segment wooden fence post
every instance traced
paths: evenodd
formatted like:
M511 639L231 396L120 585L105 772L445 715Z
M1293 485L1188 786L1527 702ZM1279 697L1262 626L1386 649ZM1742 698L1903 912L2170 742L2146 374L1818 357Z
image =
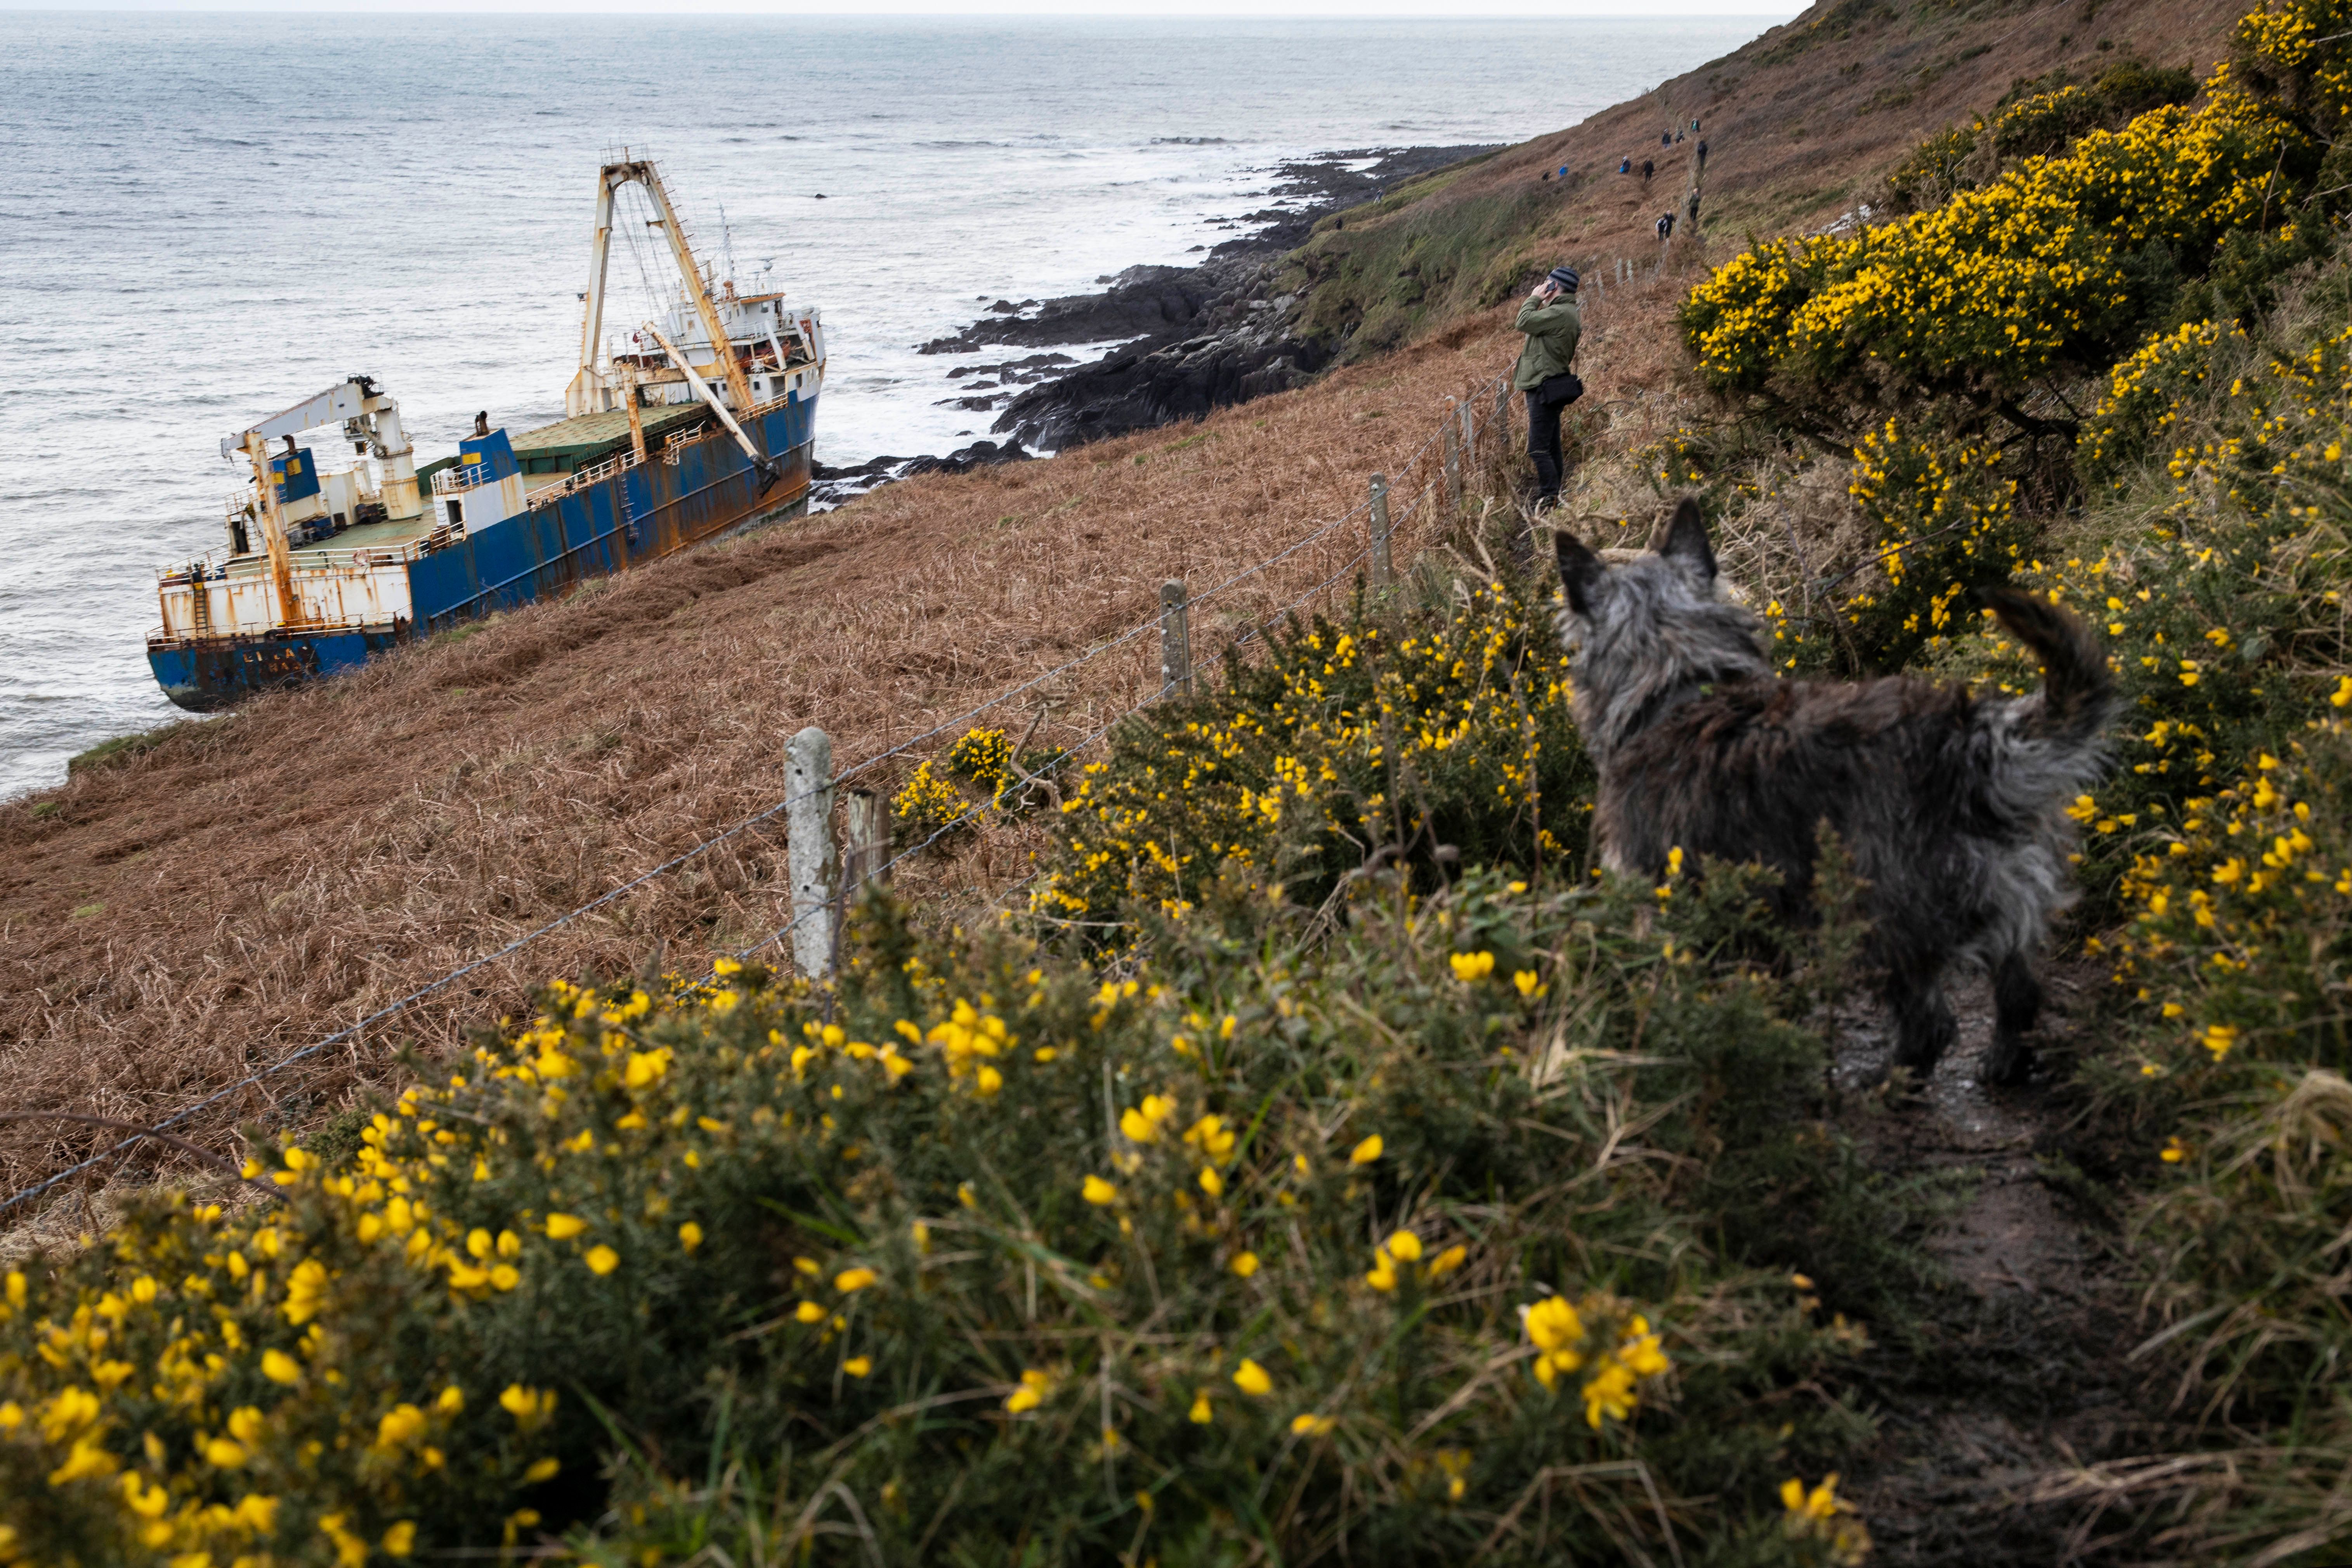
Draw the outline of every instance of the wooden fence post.
M1375 590L1390 585L1392 574L1390 535L1389 487L1385 476L1375 473L1370 479L1370 584Z
M835 951L834 895L837 868L832 832L832 748L829 735L820 728L812 725L796 733L787 744L788 858L794 925L792 934L795 969L804 978L820 979L830 972Z
M1164 582L1160 593L1161 608L1160 627L1162 687L1160 695L1163 697L1179 689L1188 698L1192 692L1186 589L1182 580L1171 579Z
M1458 521L1463 506L1462 459L1456 422L1450 416L1443 426L1443 467L1445 492L1450 515Z
M866 888L887 886L891 817L888 796L878 792L860 789L849 792L845 799L847 838L843 881L846 898L855 896Z

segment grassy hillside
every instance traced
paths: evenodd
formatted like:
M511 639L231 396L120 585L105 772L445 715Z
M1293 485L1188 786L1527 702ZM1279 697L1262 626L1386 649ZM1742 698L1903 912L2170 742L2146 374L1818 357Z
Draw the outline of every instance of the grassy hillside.
M1430 177L1370 205L1325 219L1291 262L1290 283L1308 294L1307 327L1359 360L1492 311L1565 256L1604 282L1622 258L1651 268L1662 258L1652 226L1662 211L1679 212L1695 180L1703 189L1701 240L1665 258L1676 270L1746 234L1820 226L1863 203L1889 206L1885 176L1933 134L1993 109L2015 83L2061 72L2089 80L2127 59L2205 75L2242 7L2227 0L2172 4L2032 5L2011 0L1827 0L1727 56L1559 132ZM1614 173L1625 158L1657 164L1651 181ZM1663 149L1658 138L1696 120L1702 132ZM1571 26L1559 43L1564 62L1577 47ZM1695 166L1701 137L1710 145L1703 177Z

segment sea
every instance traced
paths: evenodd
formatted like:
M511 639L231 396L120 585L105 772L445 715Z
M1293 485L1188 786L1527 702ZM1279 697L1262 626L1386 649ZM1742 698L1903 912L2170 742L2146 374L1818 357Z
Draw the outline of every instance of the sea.
M579 347L597 164L623 152L656 159L698 247L743 289L778 289L823 310L831 351L817 453L829 465L951 449L985 434L988 418L950 405L947 360L914 349L979 317L989 304L1077 293L1135 264L1189 264L1268 205L1277 163L1337 151L1515 142L1570 124L1735 47L1779 17L1509 21L835 18L661 16L0 12L0 799L59 783L76 752L177 719L145 664L158 569L222 546L224 501L245 477L218 449L223 437L360 372L398 399L422 462L450 451L478 411L518 431L557 417ZM668 286L667 262L635 216L614 240L608 328L642 321Z

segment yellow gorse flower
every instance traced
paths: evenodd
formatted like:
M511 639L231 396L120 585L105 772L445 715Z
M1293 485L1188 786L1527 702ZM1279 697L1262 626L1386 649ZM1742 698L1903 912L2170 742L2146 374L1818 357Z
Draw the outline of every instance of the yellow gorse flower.
M1476 952L1456 952L1449 955L1449 963L1456 979L1465 984L1475 984L1491 974L1495 967L1495 958L1493 952L1481 951Z

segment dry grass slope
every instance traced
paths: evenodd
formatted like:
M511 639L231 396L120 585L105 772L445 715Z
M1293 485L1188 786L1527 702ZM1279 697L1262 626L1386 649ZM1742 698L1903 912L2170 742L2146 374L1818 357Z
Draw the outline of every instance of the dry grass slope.
M1412 494L1427 473L1398 471L1452 396L1508 363L1518 262L1656 256L1647 224L1683 175L1670 158L1648 196L1598 175L1552 202L1507 256L1483 259L1479 290L1431 289L1409 346L1191 427L1137 436L1008 469L894 485L835 513L698 552L382 661L359 676L257 701L230 721L186 728L44 796L0 807L0 1061L11 1089L4 1108L152 1120L302 1047L780 799L784 739L808 722L826 727L845 764L874 754L1150 616L1163 577L1206 584L1272 554L1355 504L1377 468ZM1588 308L1586 438L1614 448L1664 431L1684 390L1671 320L1680 279L1752 225L1822 222L1926 132L2019 77L2113 52L2208 63L2238 0L1913 6L1902 16L1839 0L1649 95L1468 170L1412 211L1349 226L1346 243L1376 247L1383 224L1443 225L1449 205L1496 199L1561 163L1591 170L1653 147L1661 124L1705 117L1710 241L1681 247L1656 281L1602 292ZM781 830L744 835L312 1065L231 1099L198 1131L215 1142L238 1119L301 1123L392 1072L397 1045L446 1048L466 1028L508 1014L540 977L693 964L772 931L786 904ZM1155 645L1144 637L989 719L1023 727L1045 708L1037 744L1075 741L1156 683ZM1217 649L1331 571L1361 542L1351 527L1242 585L1195 621L1195 654ZM973 905L1027 873L1018 834L998 829L908 880ZM14 1190L98 1146L89 1131L61 1123L0 1123L0 1189Z

